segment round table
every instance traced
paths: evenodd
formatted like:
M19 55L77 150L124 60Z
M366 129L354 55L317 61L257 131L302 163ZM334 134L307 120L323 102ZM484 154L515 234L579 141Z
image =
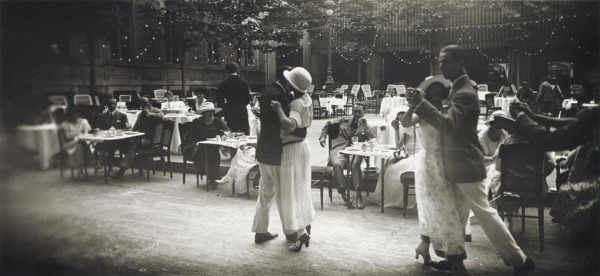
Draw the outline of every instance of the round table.
M190 122L199 117L199 115L193 114L184 114L178 113L180 114L169 114L165 115L165 119L172 120L175 122L170 147L171 152L177 154L181 153L180 148L182 142L180 137L179 124L181 123Z
M60 151L58 139L58 129L57 125L53 123L37 125L22 125L17 127L17 142L25 149L37 152L36 160L42 169L46 169L50 167L52 156Z
M327 97L325 98L320 98L319 101L321 107L325 107L329 114L333 114L333 110L332 106L337 106L337 108L342 108L346 102L346 97L341 98Z

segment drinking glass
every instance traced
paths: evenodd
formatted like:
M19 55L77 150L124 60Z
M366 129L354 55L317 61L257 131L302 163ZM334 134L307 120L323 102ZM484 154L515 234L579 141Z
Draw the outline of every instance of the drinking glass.
M358 143L358 137L356 136L354 136L350 139L352 139L352 144L355 145Z

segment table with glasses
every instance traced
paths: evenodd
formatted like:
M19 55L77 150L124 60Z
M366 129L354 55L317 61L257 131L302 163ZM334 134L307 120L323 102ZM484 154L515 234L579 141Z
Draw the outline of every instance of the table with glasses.
M330 97L320 98L319 97L319 102L321 107L325 107L329 114L333 114L333 110L334 111L332 106L337 106L337 108L343 108L346 102L346 98L345 96L341 98Z
M181 123L190 122L201 116L195 114L181 113L170 113L165 115L165 119L171 120L175 122L172 139L171 140L171 152L177 154L181 153L180 148L182 142L180 136L179 125ZM133 127L137 120L139 114L142 110L129 110L125 112L128 119L129 125Z
M33 125L22 125L18 126L16 135L17 139L17 143L25 149L37 152L36 161L41 169L48 169L51 164L51 157L60 151L58 136L58 126L54 123L47 123L49 124Z
M366 158L368 164L368 158L375 158L381 160L379 178L379 182L381 186L381 213L384 213L384 205L385 207L384 198L384 189L385 185L384 180L385 171L387 166L388 160L392 158L397 154L397 150L388 148L392 146L385 146L379 148L375 148L373 151L367 150L362 150L358 145L355 147L349 147L345 149L340 151L339 153L346 155L346 159L350 156L361 156ZM367 174L367 183L368 179L369 174Z
M393 97L384 97L381 102L380 109L380 113L379 115L384 117L388 115L391 111L399 107L404 105L408 105L407 99L404 97L395 96Z
M485 101L485 95L492 93L488 91L479 91L477 92L479 101Z
M137 137L141 137L145 134L143 132L123 131L116 134L109 134L109 132L100 132L103 134L85 134L77 136L76 139L78 141L88 143L103 144L103 148L100 160L110 160L109 154L113 152L111 149L114 148L117 142ZM104 162L104 183L107 184L108 176L108 166L107 162Z
M162 102L161 105L161 109L174 110L186 110L186 103L183 101L169 101L165 102Z
M507 112L505 113L509 114L509 108L511 103L516 102L519 100L515 97L497 97L495 98L494 99L494 104L496 107L500 107L502 111Z
M197 145L201 144L227 147L235 149L245 145L252 144L257 145L257 137L253 136L247 136L243 135L234 138L221 138L220 136L217 138L211 138L207 140L198 142ZM208 173L208 150L205 146L205 168ZM208 184L210 180L207 175L206 179L207 187L207 191L210 189ZM235 194L235 184L232 184L232 194ZM247 197L251 193L247 190ZM227 135L222 136L227 137Z

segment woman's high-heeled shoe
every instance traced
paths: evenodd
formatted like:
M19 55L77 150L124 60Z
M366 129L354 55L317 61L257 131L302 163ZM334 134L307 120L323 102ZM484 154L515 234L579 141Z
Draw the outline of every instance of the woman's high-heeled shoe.
M289 250L295 252L300 252L302 248L302 247L305 243L307 248L309 247L310 236L307 234L305 234L303 235L297 239L296 244L293 245L289 247ZM299 244L297 243L300 242Z

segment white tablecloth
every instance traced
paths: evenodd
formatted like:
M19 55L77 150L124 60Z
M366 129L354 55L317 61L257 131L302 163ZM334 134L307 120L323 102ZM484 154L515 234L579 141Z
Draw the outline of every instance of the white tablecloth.
M396 96L394 97L386 97L382 99L380 107L380 116L386 116L394 109L399 107L403 105L407 105L407 99L404 97L400 97Z
M185 103L184 101L172 101L170 102L162 102L161 105L161 109L178 109L183 110L186 108Z
M486 94L490 94L492 92L486 91L478 91L477 94L478 92L478 97L479 101L485 101L485 96Z
M50 167L51 157L60 151L58 139L58 128L56 124L52 123L53 124L33 125L22 125L17 128L17 141L23 148L37 152L36 160L42 169L46 169Z
M322 98L319 99L321 107L325 107L329 114L332 114L333 112L332 106L337 106L337 108L343 108L343 106L346 102L346 98L345 96L342 98L336 98L332 97Z
M509 109L510 103L515 102L518 100L516 97L505 97L507 98L500 97L496 97L494 100L494 105L497 107L501 107L502 110L508 114L509 114Z
M175 125L171 142L171 153L181 153L179 148L182 143L179 130L179 123L190 122L194 119L200 117L197 115L190 116L182 113L177 114L166 114L164 118L175 121ZM137 120L138 114L142 111L128 111L126 113L128 120L130 126L133 127Z
M179 124L181 123L190 122L199 117L200 116L193 114L195 115L191 116L184 114L168 114L164 116L166 117L164 118L175 121L174 129L173 134L171 141L171 152L173 153L177 153L177 154L181 153L180 148L182 142L181 139L179 129Z

